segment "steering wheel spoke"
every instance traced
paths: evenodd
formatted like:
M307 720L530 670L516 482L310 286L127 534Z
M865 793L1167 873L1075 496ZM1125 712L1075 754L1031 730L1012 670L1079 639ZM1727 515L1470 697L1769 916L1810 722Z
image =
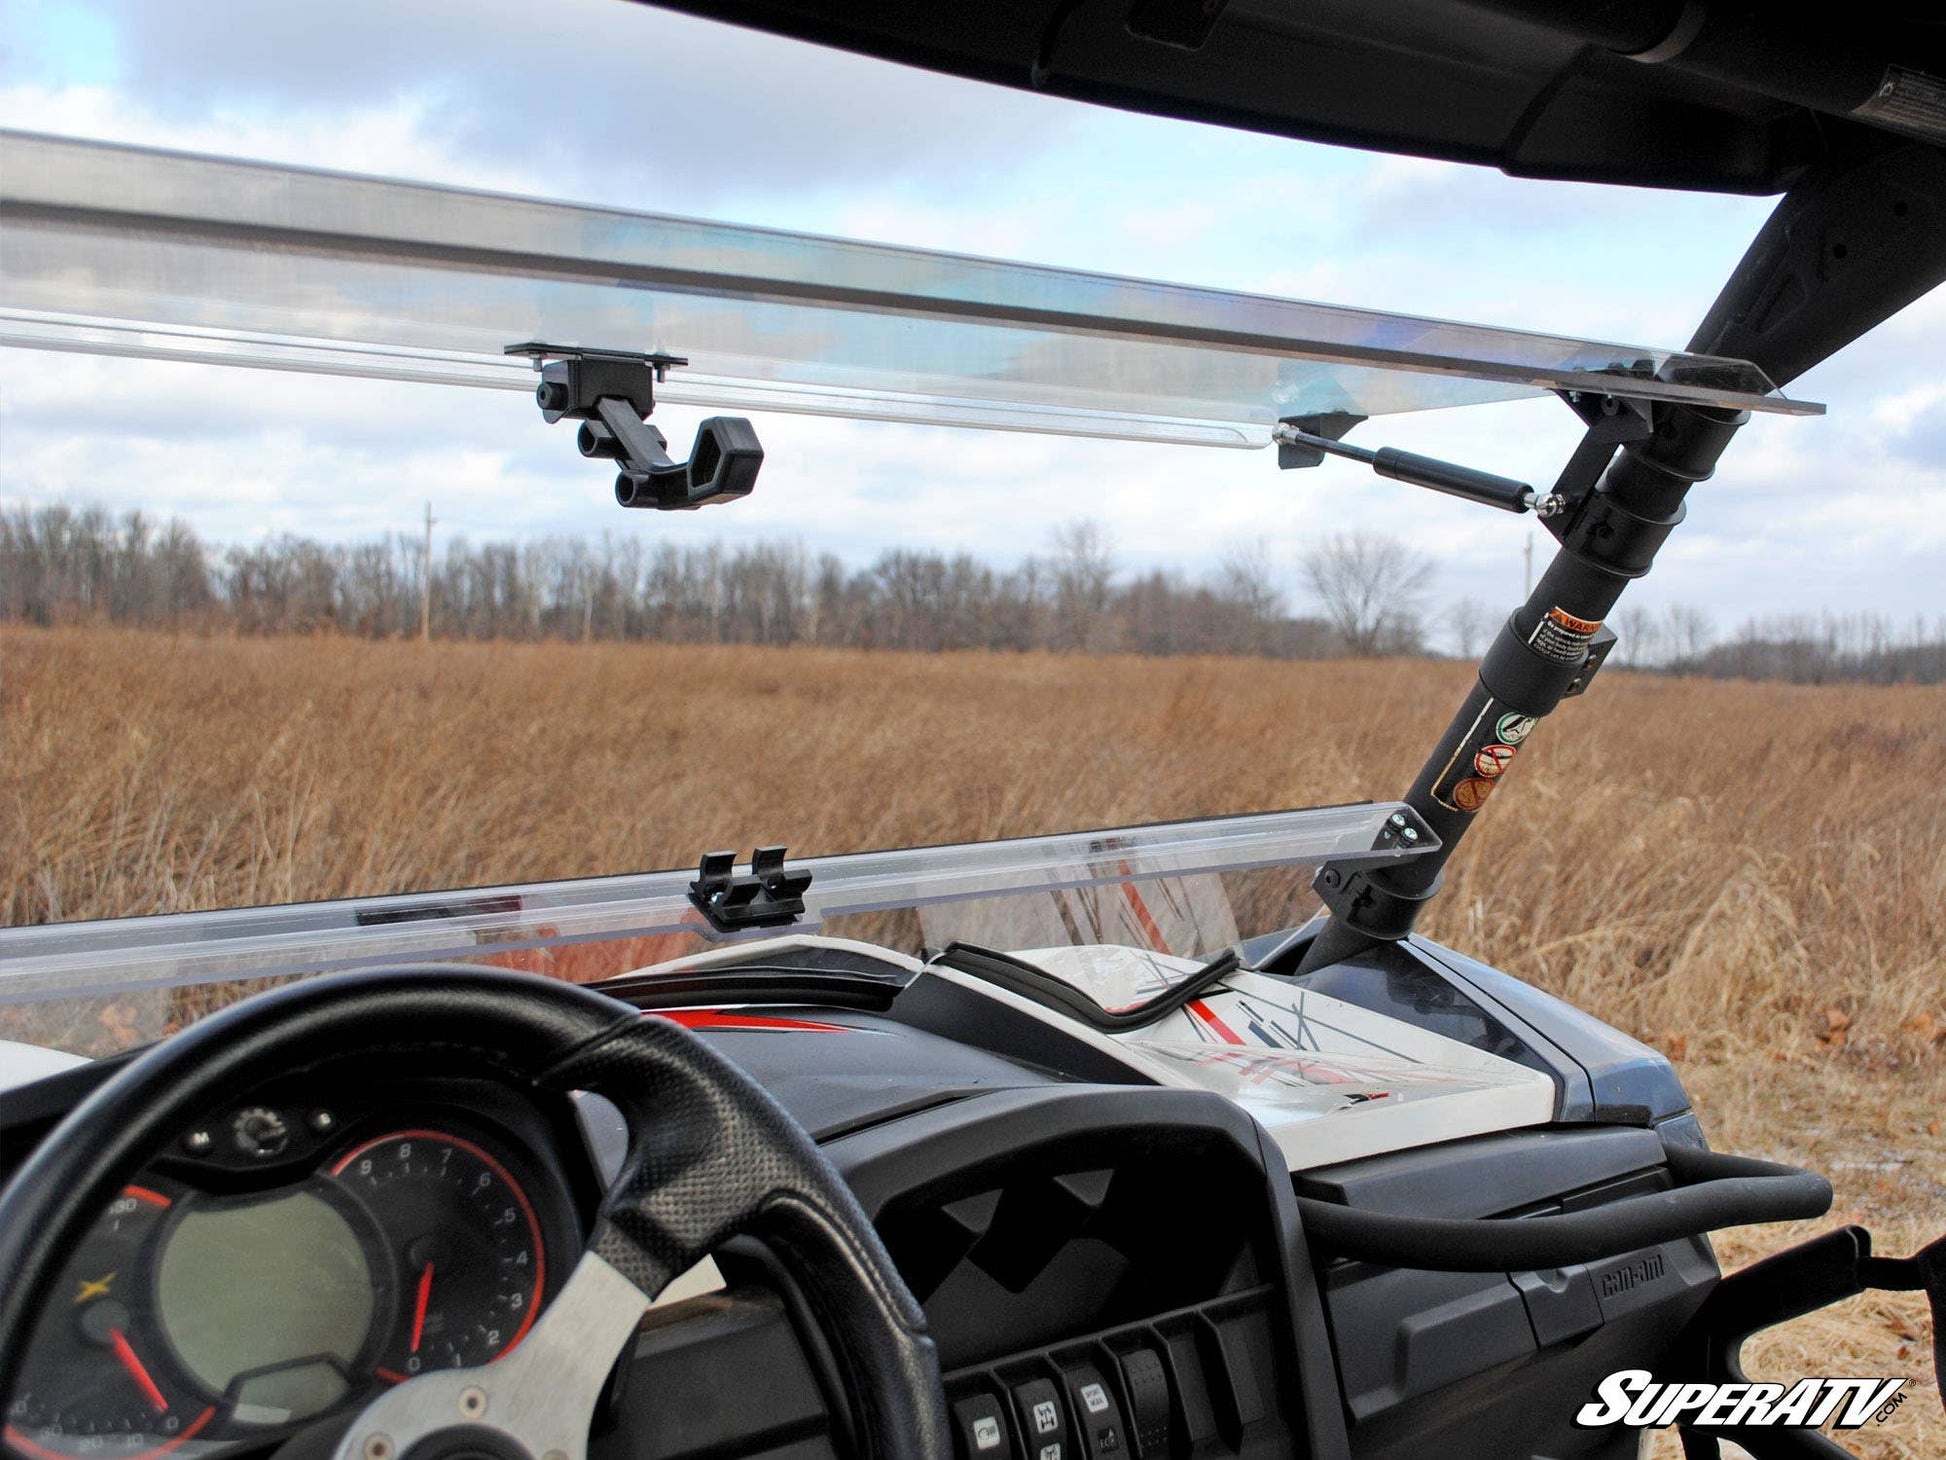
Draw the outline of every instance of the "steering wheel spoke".
M506 1446L506 1460L585 1460L587 1437L605 1379L651 1303L649 1296L595 1252L585 1252L566 1284L520 1345L488 1365L419 1375L377 1398L357 1417L341 1441L333 1460L433 1460L433 1453L418 1449L429 1436L447 1437L436 1453L475 1456Z

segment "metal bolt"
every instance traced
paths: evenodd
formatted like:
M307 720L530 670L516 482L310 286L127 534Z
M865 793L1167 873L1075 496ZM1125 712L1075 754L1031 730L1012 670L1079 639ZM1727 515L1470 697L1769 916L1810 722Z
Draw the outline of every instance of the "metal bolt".
M1419 835L1416 830L1409 827L1401 831L1401 840L1408 844L1416 843L1419 839Z
M461 1391L458 1400L458 1406L461 1414L469 1418L477 1419L486 1412L488 1401L487 1393L480 1386L469 1386Z
M1401 812L1395 812L1388 819L1388 824L1395 828L1404 828L1408 825L1406 816Z
M184 1139L184 1145L190 1152L198 1154L204 1153L211 1149L214 1140L209 1131L200 1129L190 1132Z
M362 1452L365 1460L390 1460L394 1452L392 1442L389 1436L383 1433L376 1432L367 1436L364 1442Z
M1331 888L1336 888L1341 883L1341 874L1334 869L1327 868L1322 872L1321 879L1325 886Z

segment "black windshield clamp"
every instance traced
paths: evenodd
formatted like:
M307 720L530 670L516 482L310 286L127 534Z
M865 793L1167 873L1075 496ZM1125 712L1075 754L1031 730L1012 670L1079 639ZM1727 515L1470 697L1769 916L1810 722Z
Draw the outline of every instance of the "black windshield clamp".
M621 468L615 480L616 499L623 507L662 510L690 510L743 497L752 492L764 453L749 419L737 417L711 417L701 422L689 461L677 462L668 457L666 437L646 420L655 406L654 388L672 368L689 364L685 358L663 353L633 353L526 342L505 347L505 354L527 356L542 376L535 399L549 424L569 417L582 422L576 441L582 456L617 461Z
M689 886L689 899L719 932L729 933L748 929L787 926L801 918L806 910L803 895L813 881L811 871L784 868L785 846L756 847L747 874L736 874L734 851L707 852L700 860L698 877Z
M1562 390L1556 392L1587 427L1585 434L1559 475L1551 494L1561 502L1561 510L1545 518L1548 529L1559 540L1565 540L1568 526L1589 497L1619 446L1647 438L1653 431L1652 406L1645 400L1581 390Z

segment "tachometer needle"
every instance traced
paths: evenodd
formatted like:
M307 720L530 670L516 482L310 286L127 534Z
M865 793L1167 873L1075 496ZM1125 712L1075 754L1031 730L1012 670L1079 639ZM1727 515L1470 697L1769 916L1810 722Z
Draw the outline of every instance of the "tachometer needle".
M410 1340L410 1352L417 1353L420 1347L434 1272L434 1266L429 1262L422 1271L418 1284Z
M113 1352L128 1374L141 1390L153 1408L159 1412L166 1412L171 1406L120 1329L109 1329L109 1339Z

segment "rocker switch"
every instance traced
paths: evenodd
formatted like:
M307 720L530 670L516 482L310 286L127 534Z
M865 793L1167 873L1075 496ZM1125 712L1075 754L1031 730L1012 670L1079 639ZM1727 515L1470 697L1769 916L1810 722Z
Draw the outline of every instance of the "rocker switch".
M982 1393L960 1401L952 1406L955 1435L955 1449L958 1460L1016 1460L1001 1403L997 1397Z
M1118 1404L1101 1373L1093 1365L1081 1365L1065 1371L1066 1384L1077 1429L1089 1460L1121 1460L1129 1454L1126 1429Z
M1050 1380L1040 1379L1014 1386L1012 1393L1016 1415L1025 1444L1025 1460L1079 1460L1069 1443L1068 1427L1059 1392Z
M1159 1356L1152 1349L1140 1348L1120 1356L1119 1365L1130 1408L1128 1420L1135 1450L1142 1457L1167 1456L1172 1415L1170 1388L1166 1371Z

